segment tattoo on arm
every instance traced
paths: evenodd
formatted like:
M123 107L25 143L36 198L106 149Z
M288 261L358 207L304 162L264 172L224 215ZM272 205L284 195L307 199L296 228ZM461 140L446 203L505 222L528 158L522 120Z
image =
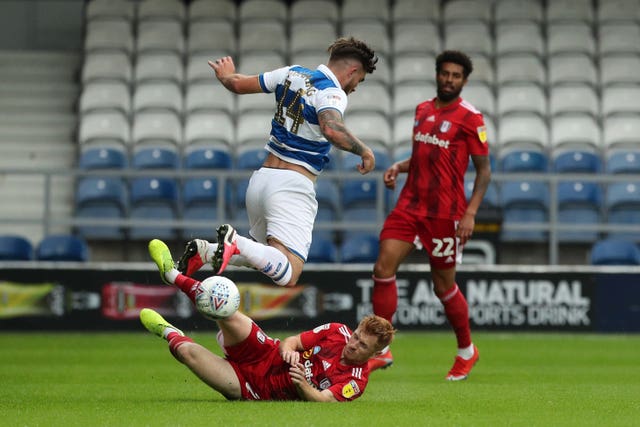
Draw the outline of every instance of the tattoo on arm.
M345 151L353 153L357 155L361 155L363 151L363 143L351 133L346 127L341 116L336 110L330 109L325 109L318 114L319 125L323 134L332 144Z

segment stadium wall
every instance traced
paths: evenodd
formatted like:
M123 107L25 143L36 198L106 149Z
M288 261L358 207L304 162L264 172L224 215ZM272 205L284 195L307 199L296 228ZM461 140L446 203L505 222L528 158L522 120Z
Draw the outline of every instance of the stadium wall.
M174 288L162 284L156 270L148 263L89 264L27 262L0 264L0 330L139 330L138 312L142 307L153 307L183 329L205 329L213 326L194 312L191 302ZM640 333L640 267L563 267L469 266L459 268L458 283L467 297L473 330L498 331L550 331ZM245 269L229 269L226 274L239 285L242 295L241 309L269 329L298 330L325 322L336 321L355 325L360 317L371 312L371 267L367 265L309 265L301 279L300 285L294 288L279 288L268 283L261 274ZM421 266L411 266L398 274L399 305L394 324L400 331L449 329L440 303L432 292L428 269ZM204 279L211 271L199 271L197 278Z

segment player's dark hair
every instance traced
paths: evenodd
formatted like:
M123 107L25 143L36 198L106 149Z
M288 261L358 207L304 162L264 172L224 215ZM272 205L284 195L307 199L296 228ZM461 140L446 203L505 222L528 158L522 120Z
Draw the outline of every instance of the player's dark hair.
M372 73L376 69L376 65L378 58L373 50L364 42L353 37L343 37L337 39L334 43L329 46L327 50L329 53L329 61L333 61L343 59L355 59L362 63L363 69L368 73Z
M439 73L443 64L448 62L457 64L463 67L463 73L465 80L472 73L473 69L473 65L471 60L469 56L464 53L460 51L454 50L445 50L438 55L436 59L436 73Z
M376 336L377 338L377 350L379 351L390 344L394 337L396 331L393 327L391 323L382 317L371 314L363 318L360 323L359 326L365 334Z

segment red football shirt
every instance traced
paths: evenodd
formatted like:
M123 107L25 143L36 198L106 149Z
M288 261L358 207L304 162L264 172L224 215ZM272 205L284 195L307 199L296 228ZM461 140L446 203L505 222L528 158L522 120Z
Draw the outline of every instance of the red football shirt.
M413 147L407 179L399 197L396 208L410 212L415 215L436 218L458 220L462 218L467 206L464 188L464 176L467 169L470 155L489 155L489 149L486 137L486 129L482 114L462 98L448 106L436 110L434 98L419 104L416 108L413 132Z

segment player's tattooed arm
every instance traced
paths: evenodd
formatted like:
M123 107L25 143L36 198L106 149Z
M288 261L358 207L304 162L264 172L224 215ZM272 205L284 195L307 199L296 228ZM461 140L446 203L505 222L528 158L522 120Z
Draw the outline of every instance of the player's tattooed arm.
M360 173L365 174L374 169L375 165L375 158L372 150L354 135L351 132L345 125L343 121L342 116L338 111L331 109L324 109L318 115L318 119L321 132L333 145L342 150L350 152L359 156L362 158L362 163L357 166Z

